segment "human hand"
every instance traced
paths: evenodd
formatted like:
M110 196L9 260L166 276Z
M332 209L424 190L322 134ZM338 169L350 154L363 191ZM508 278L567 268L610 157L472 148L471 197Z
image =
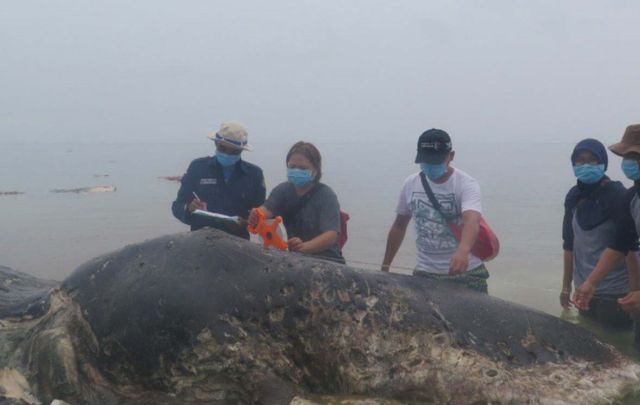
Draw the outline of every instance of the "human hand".
M207 209L207 203L198 199L193 199L190 203L187 208L189 213L193 213L194 211L198 209L206 211Z
M259 219L258 211L255 208L251 210L248 219L248 224L253 227L257 226Z
M288 240L288 246L290 251L296 251L301 252L301 247L304 243L301 239L297 237L293 237Z
M632 313L636 315L640 314L640 291L633 291L622 298L618 299L618 303L620 304L622 308L625 312Z
M449 269L449 275L456 275L464 273L467 270L469 262L469 253L462 249L458 248L454 254L450 262Z
M571 304L571 299L570 301L571 295L571 287L567 288L563 288L561 292L559 297L561 306L566 309L570 308Z
M590 281L586 280L578 287L577 287L574 293L572 301L575 306L580 310L585 311L589 309L589 303L595 292L595 287Z
M381 267L381 271L384 272L389 272L390 268L390 265L388 264L383 264Z

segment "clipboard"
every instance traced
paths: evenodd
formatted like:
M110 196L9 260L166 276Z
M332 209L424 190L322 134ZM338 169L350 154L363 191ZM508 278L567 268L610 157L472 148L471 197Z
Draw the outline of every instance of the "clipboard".
M197 209L192 212L192 214L201 216L213 219L218 221L225 222L229 222L237 224L240 224L240 218L237 216L229 216L225 215Z

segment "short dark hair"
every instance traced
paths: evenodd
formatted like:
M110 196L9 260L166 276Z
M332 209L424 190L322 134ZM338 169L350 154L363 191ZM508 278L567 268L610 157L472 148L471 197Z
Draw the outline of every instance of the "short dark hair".
M288 152L286 156L286 164L288 164L290 157L294 154L299 154L303 156L308 159L313 166L317 173L314 181L318 182L320 180L322 173L322 168L321 155L319 151L312 143L301 141L299 141L292 146Z

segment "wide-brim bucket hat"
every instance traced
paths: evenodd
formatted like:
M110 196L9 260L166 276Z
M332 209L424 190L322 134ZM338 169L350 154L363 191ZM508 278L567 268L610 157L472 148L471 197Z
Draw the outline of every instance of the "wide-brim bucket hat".
M640 154L640 124L634 124L627 127L621 141L608 147L611 151L616 155L623 156L629 153L634 152Z
M222 122L219 130L210 132L208 136L209 139L219 142L231 147L248 151L254 150L248 143L248 134L246 128L238 122L232 121Z

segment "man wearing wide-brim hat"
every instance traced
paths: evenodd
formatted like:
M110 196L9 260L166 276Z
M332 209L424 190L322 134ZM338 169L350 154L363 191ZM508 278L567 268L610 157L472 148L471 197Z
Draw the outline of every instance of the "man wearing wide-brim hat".
M580 309L586 309L595 291L597 284L613 269L624 261L626 256L629 271L638 274L638 264L637 255L627 253L638 251L639 245L638 235L640 234L640 124L628 126L621 141L609 147L612 152L623 158L621 167L626 177L634 181L634 185L626 192L623 202L617 211L618 215L616 222L617 233L615 242L603 252L599 261L594 270L581 286L577 288L574 294L574 304ZM633 291L626 296L618 300L624 310L640 316L640 291Z
M192 231L208 226L217 228L248 239L249 235L245 227L234 224L228 221L223 221L200 215L193 215L194 210L201 210L233 217L237 216L246 219L250 210L264 203L266 194L264 178L261 168L243 160L241 154L252 149L248 142L248 133L244 126L237 122L230 121L221 123L220 129L209 134L209 139L213 140L216 148L214 156L198 158L192 161L181 181L181 186L172 207L173 215L183 223L190 225Z

